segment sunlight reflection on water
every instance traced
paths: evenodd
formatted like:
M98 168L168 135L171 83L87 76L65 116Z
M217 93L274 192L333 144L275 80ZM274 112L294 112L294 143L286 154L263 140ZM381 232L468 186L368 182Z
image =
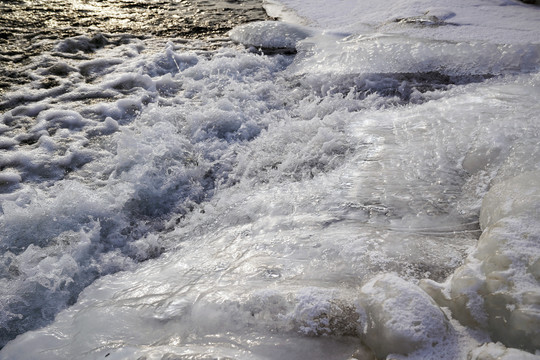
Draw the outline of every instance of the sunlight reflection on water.
M60 39L92 33L128 34L139 37L155 36L170 38L203 38L221 36L236 25L252 21L267 19L261 0L221 0L217 1L193 0L144 1L140 0L36 0L30 1L9 0L0 2L0 94L15 84L23 84L28 82L27 76L17 68L26 64L30 58L52 48L52 42Z

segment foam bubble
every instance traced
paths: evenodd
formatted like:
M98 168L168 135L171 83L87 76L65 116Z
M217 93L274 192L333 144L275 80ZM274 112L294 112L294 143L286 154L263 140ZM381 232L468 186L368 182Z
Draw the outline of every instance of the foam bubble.
M9 171L4 171L0 172L0 186L10 185L19 183L23 180L22 179L19 173L15 171L11 170L12 171L7 170Z

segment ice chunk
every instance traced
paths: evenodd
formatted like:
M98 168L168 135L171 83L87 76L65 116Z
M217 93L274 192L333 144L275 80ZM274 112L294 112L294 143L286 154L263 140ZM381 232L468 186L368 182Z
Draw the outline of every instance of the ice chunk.
M278 2L290 13L294 13L297 18L301 17L320 27L328 29L346 29L356 33L365 32L384 32L409 36L445 40L452 40L487 41L495 43L519 43L536 42L539 37L539 29L538 25L539 12L528 6L512 0L487 1L481 0L455 0L451 2L444 0L418 1L389 0L382 2L377 2L369 0L342 0L332 2L330 6L327 0L272 0L272 3ZM421 26L417 23L404 24L394 20L422 16L434 16L441 20L447 20L451 21L451 26ZM273 9L280 8L272 4L272 16L281 14Z
M480 224L483 229L493 225L502 218L509 216L515 216L521 213L539 214L540 210L540 187L537 185L540 184L540 172L527 172L516 177L509 181L497 185L492 188L483 200L482 210L480 216Z
M404 354L409 353L424 347L436 346L439 342L449 339L452 335L451 327L445 315L430 297L421 289L415 285L400 278L393 274L384 274L376 277L361 288L361 302L365 309L367 317L364 327L364 340L367 345L374 350L378 358L383 358L392 353Z
M493 44L485 42L456 42L406 37L393 34L369 34L353 35L338 39L335 34L327 33L311 37L297 44L298 55L291 69L295 73L335 73L339 74L416 73L428 73L433 72L453 76L477 75L488 76L536 70L540 61L540 46L536 44Z
M310 36L315 32L306 27L279 22L266 21L264 22L257 22L251 23L234 28L229 35L233 41L249 46L274 49L278 48L283 49L295 49L297 42Z
M538 221L540 206L540 190L538 186L539 172L529 172L495 185L484 198L481 214L481 223L484 229L476 249L467 259L464 265L458 269L447 282L446 287L437 285L429 281L423 283L424 288L433 295L438 303L451 309L454 316L465 325L483 328L489 332L493 340L500 341L508 346L534 351L540 347L540 292L539 281L540 245L540 225Z
M478 348L471 351L468 358L470 360L532 360L536 359L538 360L540 356L535 355L516 349L511 348L507 348L500 343L487 343Z

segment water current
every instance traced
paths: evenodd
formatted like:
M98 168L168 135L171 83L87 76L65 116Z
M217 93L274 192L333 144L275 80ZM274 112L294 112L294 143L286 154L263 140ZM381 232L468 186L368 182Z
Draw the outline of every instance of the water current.
M105 34L124 34L124 39L130 37L144 38L152 36L166 38L194 38L221 37L236 25L252 21L269 19L258 0L222 0L216 1L190 0L150 1L137 0L131 1L116 0L102 1L35 0L31 1L17 0L8 0L0 2L0 94L14 84L23 84L31 81L31 75L20 68L29 63L31 58L51 49L57 40L82 35L97 34L84 50L87 54L99 47L105 46L109 41ZM116 41L122 40L117 37Z
M98 51L111 51L135 43L138 48L137 52L173 41L202 53L231 42L224 35L235 26L246 22L269 19L259 0L234 0L214 1L198 0L162 1L122 0L98 1L34 0L9 0L0 2L0 96L15 88L25 93L53 90L51 94L36 98L31 96L0 97L0 111L4 112L36 103L51 96L58 99L69 94L73 89L70 74L80 65L86 63L77 73L83 76L74 83L91 83L109 71L118 60L102 59L92 63ZM24 301L15 306L26 307L32 315L19 319L9 320L19 323L15 326L3 324L0 328L0 346L22 331L39 326L39 318L52 319L56 311L50 312L40 305L31 310L33 306ZM26 137L29 123L16 121L8 122L10 130L2 129L2 139L17 139L19 146L29 149L36 146L37 137L31 136L25 140L18 137ZM72 105L113 100L106 94L81 94ZM0 171L16 166L9 158L7 151L14 148L2 142L1 150ZM19 296L8 290L2 296L2 316L4 322L13 304L8 298ZM62 178L72 170L65 168L59 172L47 170L32 181L42 181L48 178ZM0 180L0 192L10 194L13 189L5 177ZM77 290L60 302L73 303L82 286L76 285ZM22 252L31 243L45 245L37 238L17 248L16 252ZM21 273L10 265L8 273L17 277ZM4 241L1 246L4 254L6 249L15 250ZM58 48L58 43L64 39L69 39ZM129 93L129 86L121 92ZM89 277L95 279L99 271ZM89 282L84 279L81 285ZM161 252L156 249L155 256ZM60 228L54 231L63 232ZM45 168L51 168L44 163Z

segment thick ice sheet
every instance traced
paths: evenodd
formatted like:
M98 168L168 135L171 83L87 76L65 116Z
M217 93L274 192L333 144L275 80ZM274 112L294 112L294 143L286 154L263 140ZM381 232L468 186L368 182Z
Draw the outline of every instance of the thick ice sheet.
M281 12L294 12L297 17L284 17L285 20L307 23L319 28L346 31L353 33L387 33L405 35L413 37L455 41L485 41L498 44L540 43L540 30L538 26L540 19L538 7L515 0L458 0L450 2L443 0L405 1L397 0L380 1L360 0L344 0L334 1L330 4L323 0L304 1L300 0L273 0L267 2L267 6L271 9L270 13L279 16Z

